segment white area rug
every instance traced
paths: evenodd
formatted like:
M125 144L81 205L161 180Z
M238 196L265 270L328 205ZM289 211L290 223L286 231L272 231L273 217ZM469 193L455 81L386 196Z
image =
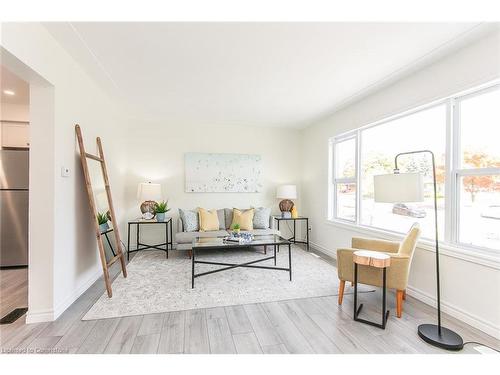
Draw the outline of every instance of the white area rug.
M166 260L164 252L150 251L139 252L127 266L128 276L125 280L120 274L113 283L113 296L110 300L105 292L81 320L90 320L203 308L285 300L299 298L338 295L338 281L336 268L320 258L297 247L292 248L292 283L287 271L282 271L248 268L238 268L195 278L195 288L191 289L191 260L181 254L170 253L170 259ZM243 250L209 251L195 258L199 260L210 260L227 263L240 263L264 257L261 249ZM277 255L277 267L288 267L288 250L283 247ZM196 274L221 267L219 266L196 264ZM258 264L269 266L273 266L273 261L269 260ZM359 291L370 291L367 287L360 286ZM273 251L267 251L269 256Z

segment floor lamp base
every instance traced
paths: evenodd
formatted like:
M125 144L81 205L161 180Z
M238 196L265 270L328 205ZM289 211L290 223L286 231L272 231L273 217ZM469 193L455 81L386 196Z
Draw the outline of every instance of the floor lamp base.
M418 333L421 338L428 343L434 346L444 349L453 351L457 351L463 349L463 341L462 337L453 331L444 327L441 327L441 334L439 334L439 330L437 325L433 324L423 324L418 326Z

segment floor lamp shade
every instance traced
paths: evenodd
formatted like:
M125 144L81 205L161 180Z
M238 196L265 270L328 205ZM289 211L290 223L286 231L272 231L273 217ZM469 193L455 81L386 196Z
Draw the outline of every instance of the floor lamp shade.
M375 202L393 203L416 202L420 202L424 200L423 191L423 176L419 173L396 173L392 174L378 175L374 176L374 198Z

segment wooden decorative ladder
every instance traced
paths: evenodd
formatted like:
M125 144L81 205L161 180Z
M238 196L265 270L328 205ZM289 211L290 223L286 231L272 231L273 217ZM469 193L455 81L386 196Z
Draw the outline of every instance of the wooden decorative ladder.
M75 130L78 141L82 165L89 202L94 224L97 241L107 294L111 299L112 295L112 290L109 272L109 267L120 259L123 277L127 277L127 273L124 255L122 251L120 235L113 204L105 160L101 140L98 136L96 139L99 155L97 156L86 152L83 140L82 133L80 126L76 123ZM106 192L116 245L116 255L111 258L109 262L106 259L104 246L102 236L97 219L98 212L96 206L87 162L87 158L94 160L100 163Z

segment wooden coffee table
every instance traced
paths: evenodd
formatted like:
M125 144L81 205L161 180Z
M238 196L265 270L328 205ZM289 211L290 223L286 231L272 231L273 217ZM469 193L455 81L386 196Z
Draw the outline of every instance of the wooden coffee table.
M292 279L291 242L277 235L264 235L262 236L255 236L253 241L243 244L232 242L224 241L224 238L208 238L198 237L193 240L192 247L192 288L194 288L194 279L206 275L215 273L240 267L287 271L289 272L290 282ZM256 247L267 247L272 246L274 250L273 256L261 258L248 262L238 264L232 263L225 263L206 260L196 260L196 255L206 250L246 249ZM288 246L288 260L289 258L288 268L276 267L276 252L280 246ZM195 274L195 264L219 265L224 267L218 269ZM274 267L269 266L255 265L268 260L274 260Z
M389 310L386 311L386 271L390 264L391 259L389 255L374 251L361 250L353 252L354 272L354 320L380 328L385 329L389 313ZM357 289L358 269L358 265L368 266L378 268L383 270L383 285L382 308L382 322L381 324L363 319L359 318L358 316L364 304L360 304L357 308Z

